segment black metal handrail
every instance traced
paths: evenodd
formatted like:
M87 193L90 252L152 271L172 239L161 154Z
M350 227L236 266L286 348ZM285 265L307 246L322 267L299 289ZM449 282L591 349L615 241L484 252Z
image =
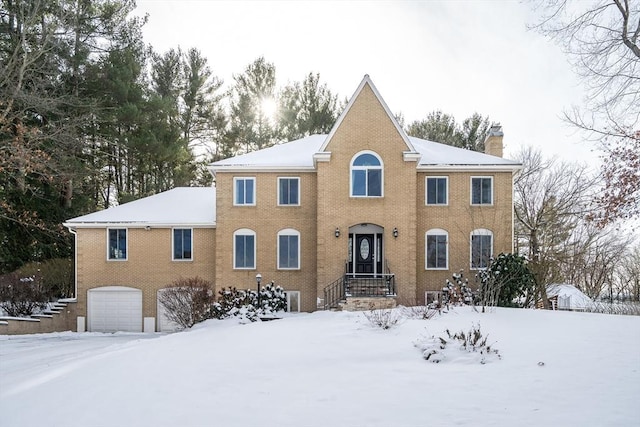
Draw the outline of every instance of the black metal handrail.
M324 289L324 309L326 310L337 307L339 302L346 299L345 290L345 277L343 276L333 282Z

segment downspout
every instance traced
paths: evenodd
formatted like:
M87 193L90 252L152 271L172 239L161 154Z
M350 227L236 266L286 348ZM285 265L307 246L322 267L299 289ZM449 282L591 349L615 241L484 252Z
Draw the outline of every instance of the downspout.
M77 230L67 225L68 230L74 235L74 299L78 299L77 294L78 296L78 253L77 234Z

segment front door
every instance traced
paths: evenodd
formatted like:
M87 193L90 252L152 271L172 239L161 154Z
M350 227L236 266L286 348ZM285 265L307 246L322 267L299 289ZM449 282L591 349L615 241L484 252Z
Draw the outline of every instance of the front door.
M359 274L372 275L374 274L375 251L374 240L374 234L358 234L356 236L354 252L355 252L355 273Z

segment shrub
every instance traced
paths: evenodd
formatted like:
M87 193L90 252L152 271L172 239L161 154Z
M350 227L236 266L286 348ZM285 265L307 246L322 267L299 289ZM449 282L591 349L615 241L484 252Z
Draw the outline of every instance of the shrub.
M369 311L363 313L365 317L369 322L373 326L378 327L384 330L390 329L396 325L400 321L401 317L398 311L393 309L377 309L372 305Z
M74 279L73 260L65 258L57 258L39 262L32 262L24 265L18 270L18 274L23 277L38 277L41 285L50 298L56 299L61 298L68 298L74 296Z
M507 307L521 307L530 305L536 284L534 274L530 271L526 258L518 254L504 253L500 253L496 258L492 258L488 268L477 273L476 279L480 284L480 292L483 305Z
M487 343L488 335L483 336L479 326L472 325L471 329L466 333L462 331L452 334L448 329L446 330L447 338L433 336L425 340L418 341L415 345L422 353L424 359L434 363L438 363L449 360L459 360L477 362L484 364L494 359L500 359L499 351Z
M199 277L192 278L181 278L173 282L170 286L159 293L159 300L165 309L166 317L183 328L189 328L196 324L212 317L212 307L215 300L211 287L211 283Z
M239 290L234 287L224 288L219 291L218 301L213 304L212 313L212 318L222 319L234 316L243 318L253 322L257 320L261 317L272 316L279 312L286 310L286 296L282 287L277 286L272 282L260 289L259 296L256 291L250 290Z
M418 305L414 299L405 299L399 299L399 305L398 309L400 310L402 316L411 319L419 319L426 320L430 319L440 312L438 309L437 304L422 305Z
M0 277L0 306L10 317L28 317L38 310L44 309L48 301L48 295L43 289L38 278L34 276L28 277L22 277L16 273L10 273Z
M442 289L442 305L448 306L449 304L460 305L470 305L475 303L475 295L469 285L468 279L464 278L463 272L461 269L459 273L453 273L452 276L453 282L447 279L445 285Z

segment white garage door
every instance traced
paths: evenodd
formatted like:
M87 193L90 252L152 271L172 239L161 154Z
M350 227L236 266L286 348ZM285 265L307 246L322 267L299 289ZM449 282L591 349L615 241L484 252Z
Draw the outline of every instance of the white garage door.
M119 286L111 286L92 289L88 291L88 330L94 332L113 332L117 331L142 332L142 291L138 289Z
M161 289L158 291L157 304L158 331L163 332L174 332L181 329L179 325L169 319L166 315L166 309L160 301L160 296L167 289Z

